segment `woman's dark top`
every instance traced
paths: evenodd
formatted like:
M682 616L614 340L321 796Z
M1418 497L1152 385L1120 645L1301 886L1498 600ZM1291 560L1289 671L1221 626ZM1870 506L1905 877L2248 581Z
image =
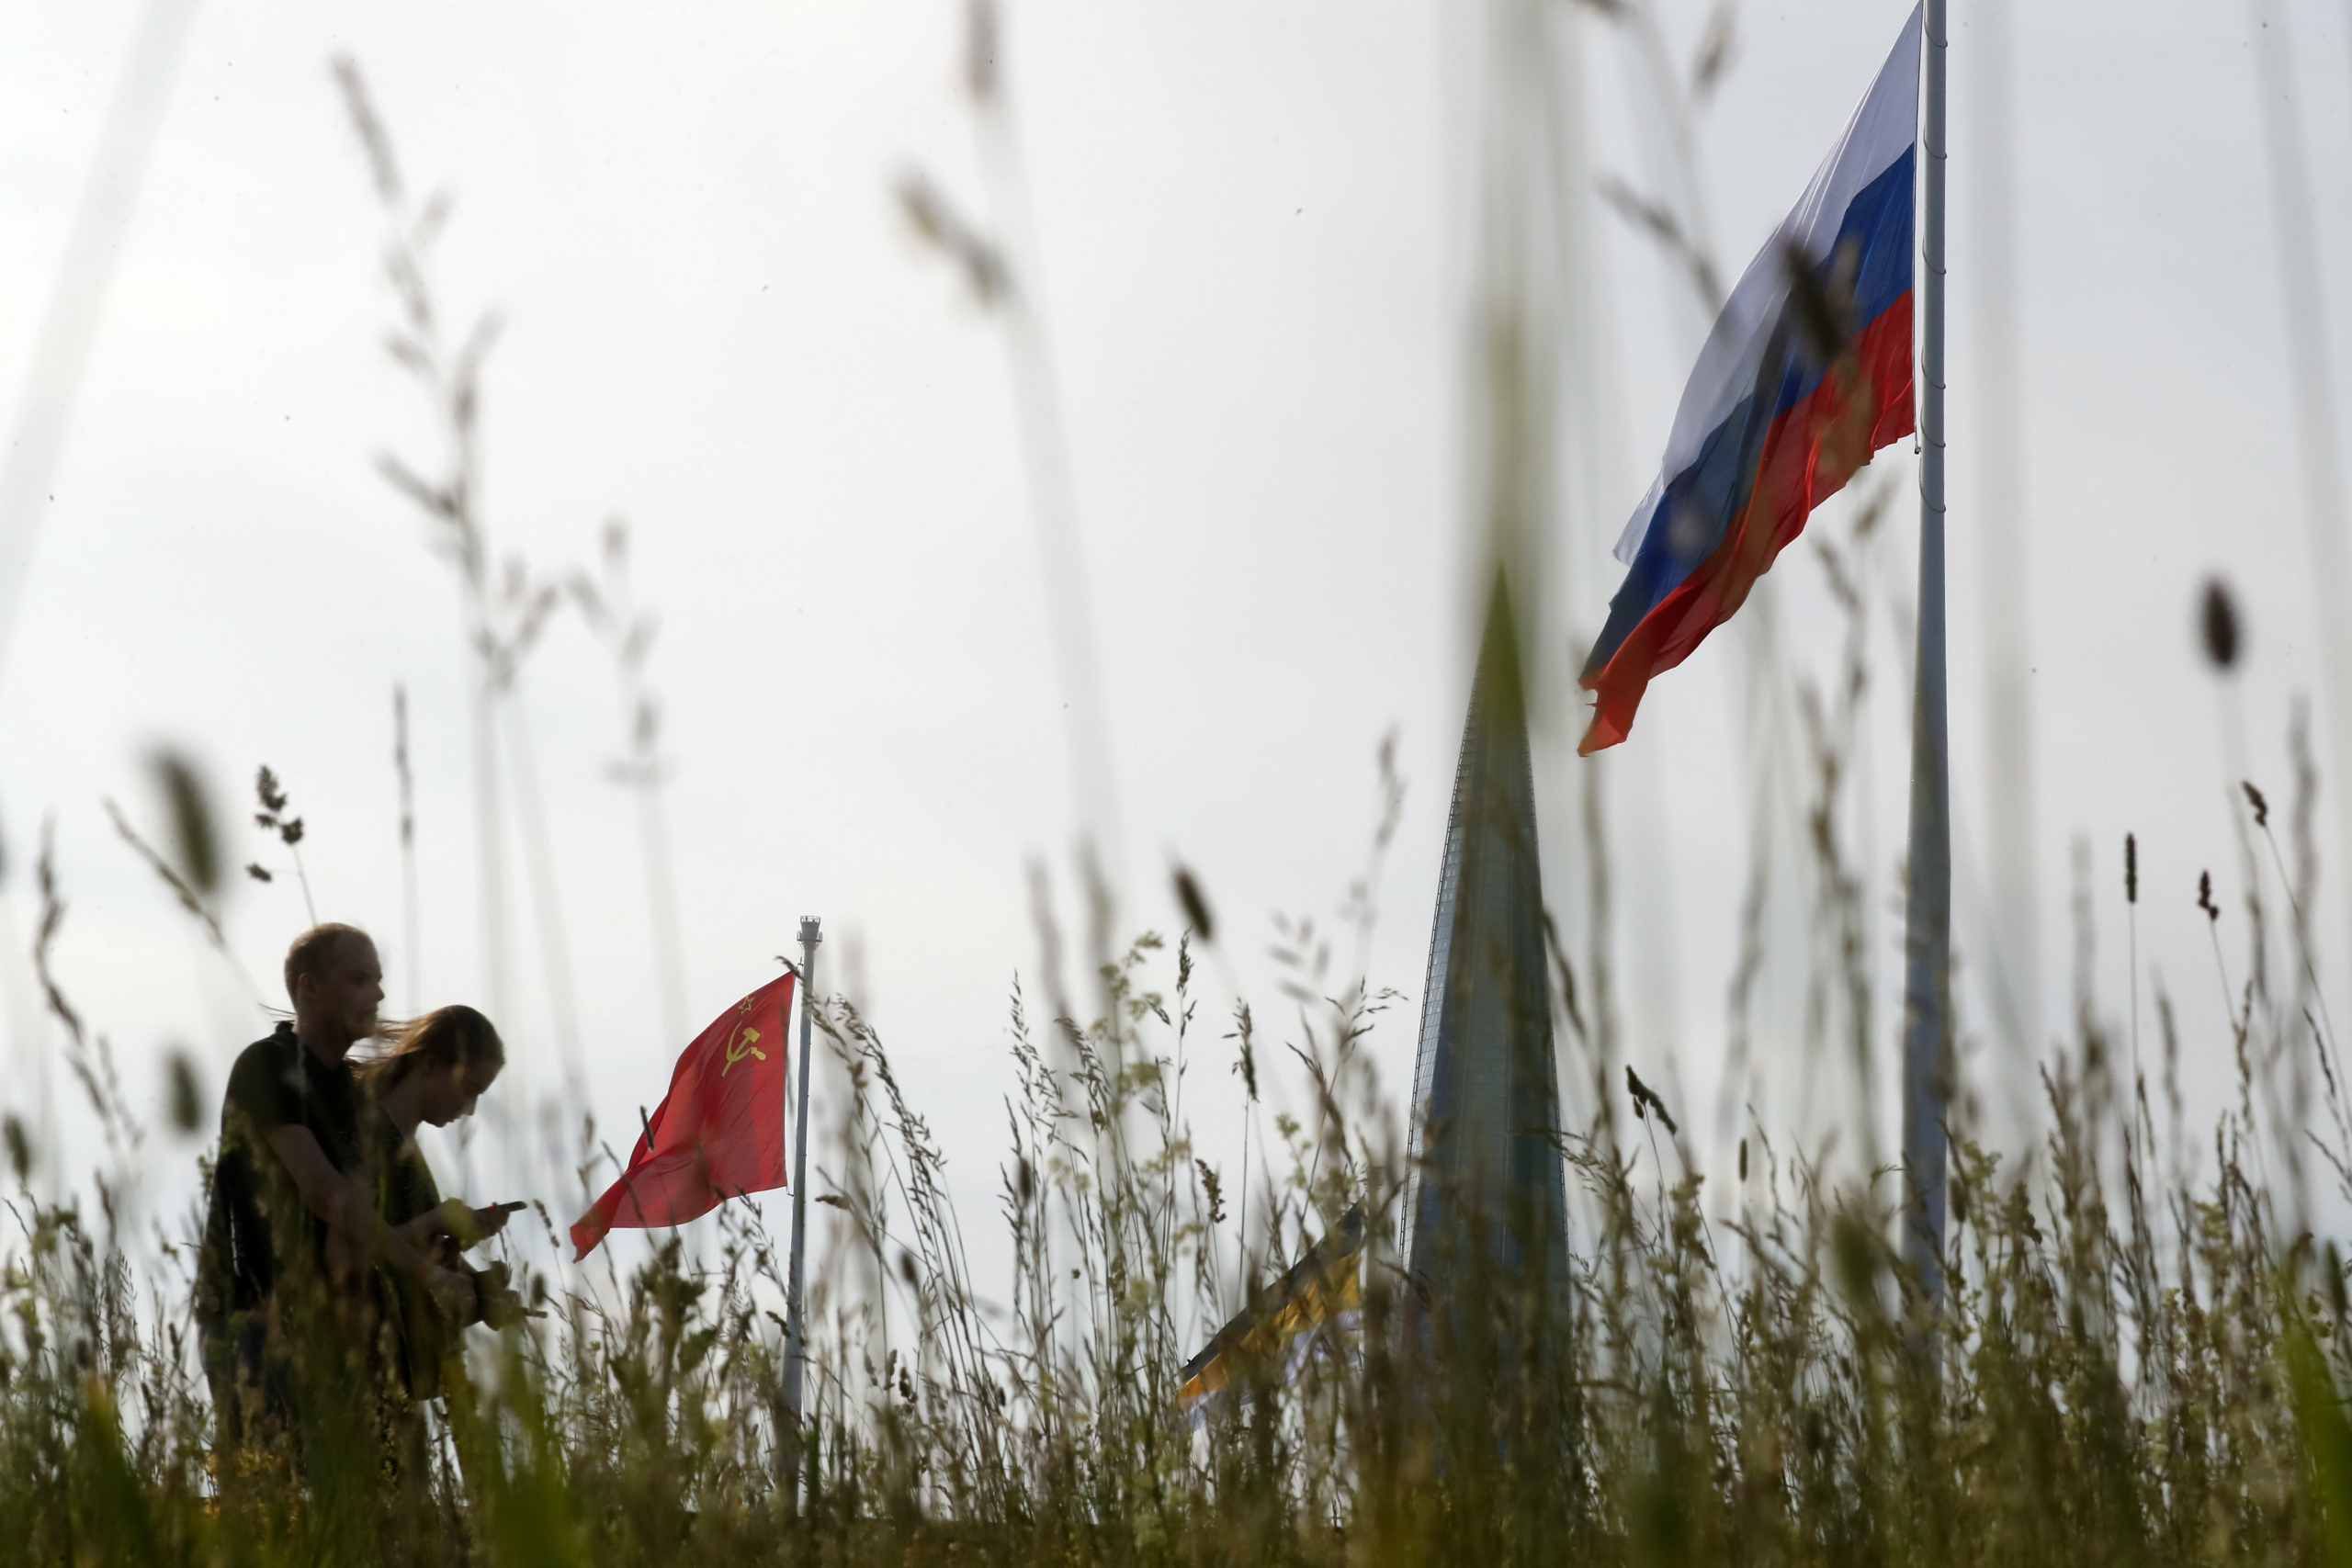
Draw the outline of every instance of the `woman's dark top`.
M456 1348L458 1332L481 1318L481 1274L465 1261L455 1241L444 1234L420 1247L437 1263L472 1278L477 1286L475 1306L461 1322L445 1315L415 1280L388 1268L377 1269L378 1292L390 1333L382 1337L392 1364L387 1369L414 1401L426 1401L439 1394L442 1359ZM404 1134L382 1107L370 1103L365 1112L365 1158L376 1186L379 1217L388 1225L401 1225L440 1206L443 1195L413 1136Z

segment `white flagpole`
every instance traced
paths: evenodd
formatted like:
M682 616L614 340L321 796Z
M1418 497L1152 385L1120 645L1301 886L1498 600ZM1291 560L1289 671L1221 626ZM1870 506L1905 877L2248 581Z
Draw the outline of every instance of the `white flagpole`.
M797 1089L797 1111L794 1120L795 1148L792 1184L792 1218L785 1375L785 1398L792 1420L786 1472L795 1504L797 1496L805 1336L805 1258L807 1137L810 1073L811 1014L815 995L813 985L816 951L821 941L820 919L803 917L798 926L802 957L798 977L801 1000L800 1054Z
M1924 0L1925 45L1920 294L1922 326L1917 420L1921 437L1919 574L1909 840L1904 1073L1903 1153L1906 1184L1905 1251L1931 1305L1940 1306L1946 1192L1946 1114L1949 1083L1951 878L1949 761L1946 688L1944 376L1947 0Z

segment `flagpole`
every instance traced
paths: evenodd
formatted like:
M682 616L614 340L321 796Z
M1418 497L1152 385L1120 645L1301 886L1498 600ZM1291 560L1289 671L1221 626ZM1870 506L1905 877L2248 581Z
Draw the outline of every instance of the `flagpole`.
M1906 1184L1905 1252L1931 1306L1939 1306L1942 1294L1941 1254L1945 1229L1950 993L1951 872L1949 761L1946 681L1944 380L1947 0L1924 0L1922 320L1918 414L1921 439L1919 572L1909 836L1904 1084L1903 1156Z
M805 917L799 921L801 1021L797 1115L794 1119L795 1153L792 1183L792 1219L784 1391L793 1427L786 1465L793 1499L797 1504L805 1336L805 1259L807 1135L810 1072L811 1015L815 996L813 985L816 951L821 941L820 923L818 918Z

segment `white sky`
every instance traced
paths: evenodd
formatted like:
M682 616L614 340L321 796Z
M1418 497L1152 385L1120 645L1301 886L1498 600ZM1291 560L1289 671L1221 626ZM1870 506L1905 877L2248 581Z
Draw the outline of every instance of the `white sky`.
M546 570L591 561L606 514L630 518L676 773L669 801L695 1024L770 974L802 913L817 913L941 1135L978 1230L1001 1141L1006 990L1036 959L1024 864L1068 862L1068 773L1001 339L897 219L890 183L918 166L977 212L980 183L956 71L962 7L938 0L297 7L209 0L198 12L100 334L0 683L0 811L13 944L29 938L33 847L51 814L67 900L60 974L153 1113L158 1051L186 1041L217 1085L259 1016L105 824L103 795L158 827L139 760L159 739L192 750L232 808L265 760L293 793L321 913L373 928L404 1007L390 691L409 686L419 776L425 1004L481 998L456 586L370 460L388 443L428 456L416 400L382 355L378 218L325 66L346 51L366 67L412 182L458 193L441 276L450 304L507 319L487 380L488 513L497 544ZM1197 868L1254 987L1276 909L1330 919L1370 847L1378 742L1393 726L1409 795L1385 881L1374 976L1413 998L1374 1041L1386 1082L1405 1081L1465 671L1461 400L1471 107L1448 85L1458 30L1427 0L1055 4L1013 6L1008 51L1110 697L1134 926L1173 927L1167 856ZM2026 402L2048 1017L2064 1016L2067 841L2094 842L2103 1007L2123 1008L2120 840L2143 845L2142 958L2169 977L2199 1070L2218 1088L2225 1043L2194 877L2211 865L2236 896L2217 707L2188 634L2199 579L2227 570L2251 620L2242 716L2254 775L2284 804L2288 705L2317 678L2273 234L2244 10L2118 4L2018 7ZM565 619L524 674L597 1113L616 1144L668 1075L630 803L599 774L621 731L605 655ZM1721 1048L1746 813L1724 658L1714 644L1653 688L1638 727L1668 863L1618 867L1628 901L1672 912L1680 1044L1636 1033L1631 1059L1704 1106ZM96 0L0 12L0 418L6 418L138 7ZM1743 6L1734 72L1701 126L1706 201L1734 273L1805 183L1901 22L1898 0ZM1618 527L1657 459L1690 346L1651 247L1610 219ZM1964 165L1953 211L1953 706L1959 813L1980 819ZM2352 65L2340 6L2294 0L2291 17L2326 276L2352 263ZM1892 909L1908 723L1895 649L1879 630L1872 904ZM244 964L265 987L302 907L284 880L237 888L226 914ZM558 1079L537 946L525 940L513 970L516 1098ZM1600 36L1588 63L1597 163L1638 171L1623 54ZM7 1102L37 1111L35 1053L54 1048L11 960ZM1816 567L1792 555L1790 638L1812 668L1836 653ZM1967 0L1956 3L1954 146L1968 147ZM1225 1044L1211 1038L1194 1082L1229 1130ZM2341 895L2329 895L2323 965L2344 1006ZM173 1201L189 1150L157 1134L154 1191ZM1683 59L1704 7L1661 0ZM2350 301L2326 325L2335 365L2352 366ZM240 825L233 856L284 863ZM1887 570L1910 571L1907 504Z

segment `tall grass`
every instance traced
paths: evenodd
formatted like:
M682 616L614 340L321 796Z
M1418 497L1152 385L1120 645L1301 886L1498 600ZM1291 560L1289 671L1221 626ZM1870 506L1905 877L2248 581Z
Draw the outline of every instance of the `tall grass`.
M1287 1046L1315 1090L1318 1126L1283 1125L1291 1172L1263 1187L1245 1272L1262 1278L1355 1203L1373 1218L1361 1324L1251 1367L1196 1421L1177 1407L1178 1368L1249 1287L1181 1111L1203 1003L1192 943L1146 937L1099 976L1102 1007L1084 1023L1015 992L1005 1042L1012 1082L997 1216L1012 1245L1009 1278L978 1279L930 1128L872 1025L839 1000L820 1009L820 1034L851 1087L820 1201L840 1219L812 1293L810 1407L797 1427L782 1404L781 1247L745 1204L723 1207L704 1260L673 1238L605 1282L526 1268L526 1289L551 1314L480 1339L433 1421L430 1463L388 1481L370 1444L309 1439L300 1458L263 1462L215 1442L190 1356L181 1247L146 1257L104 1188L96 1213L36 1197L19 1158L0 1356L0 1534L14 1562L2346 1562L2352 1540L2352 1434L2338 1389L2352 1351L2341 1248L2307 1230L2323 1172L2336 1201L2352 1199L2352 1147L2332 1039L2301 1019L2301 987L2246 977L2232 1025L2239 1101L2194 1135L2211 1157L2159 1131L2151 1100L2178 1096L2169 1006L2159 1082L2138 1079L2086 998L2077 1036L2047 1074L2048 1145L2029 1181L1964 1138L1956 1143L1944 1311L1929 1318L1894 1251L1893 1176L1838 1187L1752 1126L1732 1221L1713 1221L1653 1096L1562 1141L1578 1192L1566 1288L1498 1277L1430 1311L1398 1271L1390 1224L1400 1144L1362 1050L1379 1017L1360 986L1301 1012ZM2295 1080L2315 1068L2316 1161L2294 1153Z

